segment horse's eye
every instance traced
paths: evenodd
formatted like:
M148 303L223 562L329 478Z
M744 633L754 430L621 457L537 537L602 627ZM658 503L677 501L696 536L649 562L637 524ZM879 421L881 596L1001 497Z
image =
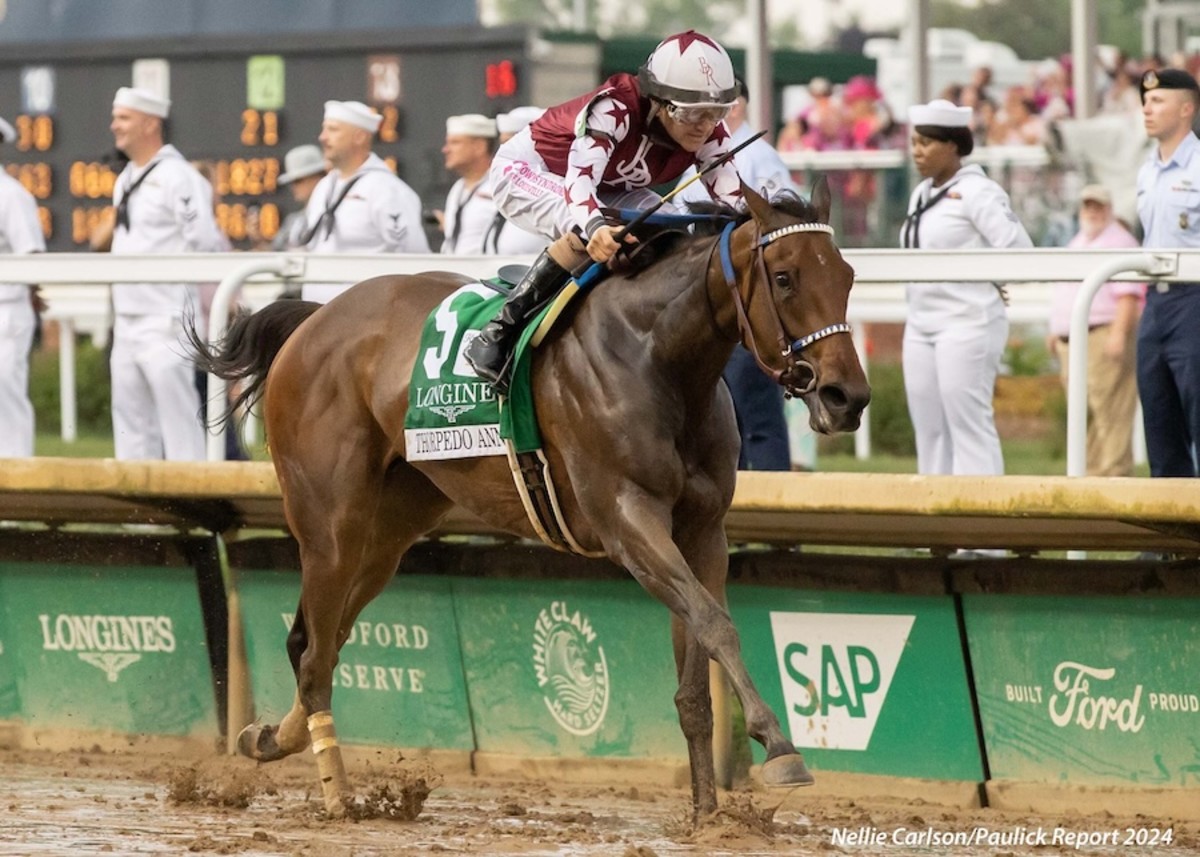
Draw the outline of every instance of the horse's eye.
M777 288L786 291L792 290L792 281L790 273L785 271L779 271L774 273L774 282Z

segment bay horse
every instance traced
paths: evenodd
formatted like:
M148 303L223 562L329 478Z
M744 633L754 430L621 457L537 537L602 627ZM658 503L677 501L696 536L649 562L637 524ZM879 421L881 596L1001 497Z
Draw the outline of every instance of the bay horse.
M809 406L811 426L822 434L856 429L871 392L844 322L854 274L833 240L828 186L819 179L810 202L796 197L772 203L743 186L748 209L728 225L726 237L689 235L633 279L616 274L568 308L536 353L531 368L539 426L565 520L583 550L604 553L669 608L678 682L675 703L689 754L694 818L717 810L708 660L721 664L742 704L748 733L766 749L761 775L767 786L807 785L813 777L750 679L726 604L727 544L723 522L734 492L740 438L722 371L739 339L757 356L763 369ZM285 299L236 320L218 346L195 341L198 365L229 380L245 380L239 402L262 397L265 426L291 532L298 542L302 569L300 603L286 645L298 684L294 706L278 725L250 724L238 737L239 752L265 762L314 747L326 811L341 816L351 795L331 713L332 681L338 654L361 610L385 587L405 552L457 503L491 525L525 538L536 538L504 457L407 462L403 426L423 322L440 301L471 280L458 275L436 272L374 278L358 284L325 306Z

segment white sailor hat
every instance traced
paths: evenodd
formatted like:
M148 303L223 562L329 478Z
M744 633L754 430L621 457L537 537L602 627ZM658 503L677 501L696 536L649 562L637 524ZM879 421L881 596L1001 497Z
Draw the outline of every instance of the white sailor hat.
M446 136L464 136L486 138L495 138L498 134L496 121L481 114L464 114L448 117L446 121Z
M2 117L0 117L0 143L12 142L17 138L16 129Z
M348 124L367 131L373 134L377 131L382 121L382 116L371 108L361 102L355 101L342 101L330 100L325 102L324 109L324 119Z
M544 108L529 106L523 106L506 113L502 113L495 117L499 133L516 134L546 113Z
M131 109L153 116L164 119L168 117L171 103L169 99L157 95L145 89L130 87L121 87L117 91L113 101L113 107L123 107Z
M931 126L947 128L969 127L973 112L970 107L960 107L945 99L937 99L927 104L909 106L909 118L911 126Z
M295 181L325 172L326 167L325 160L318 145L306 144L291 149L285 154L284 161L285 172L277 177L277 184L285 186Z

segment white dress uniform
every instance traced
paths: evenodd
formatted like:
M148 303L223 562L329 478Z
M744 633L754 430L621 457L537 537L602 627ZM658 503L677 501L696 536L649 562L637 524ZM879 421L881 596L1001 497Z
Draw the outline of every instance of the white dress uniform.
M316 227L307 245L310 252L327 254L428 253L430 248L422 226L420 198L410 187L395 175L382 159L372 152L361 167L350 178L343 178L338 171L330 171L316 186L306 208L306 221ZM325 303L350 288L354 284L305 283L302 290L302 299Z
M1002 475L1003 459L992 407L995 380L1009 331L1005 305L998 285L990 283L944 282L910 284L906 291L908 312L903 344L903 363L908 405L915 432L920 474ZM930 178L920 183L911 195L901 246L937 249L1032 247L1031 239L1013 212L1007 193L976 165L963 166L950 181L935 189Z
M542 235L531 232L506 219L497 213L485 238L485 253L493 255L512 256L522 255L535 256L548 246L550 239Z
M763 139L759 139L734 155L734 163L738 173L744 183L753 190L768 199L783 191L789 191L799 196L801 191L792 179L790 172L775 149ZM695 181L672 199L681 207L686 203L699 202L711 202L711 197L702 181ZM742 123L737 129L731 132L729 147L734 148L753 136L753 132L746 123ZM681 176L680 183L689 179L695 174L694 166Z
M29 358L36 322L28 285L0 283L0 458L33 456L34 447L34 411L28 395ZM34 198L19 182L0 169L0 254L10 254L44 252L45 244Z
M466 205L460 208L459 199L462 194L463 182L461 178L452 188L447 198L446 209L446 239L441 248L441 253L500 255L509 256L536 255L549 244L549 238L528 231L507 220L497 210L490 190L480 186ZM463 216L463 226L455 242L455 226L460 210ZM483 180L490 185L491 178L489 174Z
M160 459L190 461L205 459L205 431L199 417L200 399L194 380L194 366L184 349L183 320L197 312L197 286L183 283L113 284L113 306L115 317L112 357L112 410L116 458L127 460ZM214 219L211 186L172 145L164 145L145 166L127 165L115 183L113 201L121 214L123 200L129 224L117 223L112 240L112 254L164 254L218 251L223 241Z
M489 177L486 173L477 183L468 188L465 178L459 178L449 191L444 208L445 216L444 228L445 238L439 251L444 254L480 254L486 252L484 242L497 212L491 189Z

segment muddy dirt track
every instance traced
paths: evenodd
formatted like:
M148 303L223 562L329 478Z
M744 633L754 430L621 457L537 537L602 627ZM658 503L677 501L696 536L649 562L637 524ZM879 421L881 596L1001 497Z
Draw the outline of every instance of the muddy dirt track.
M824 798L817 788L789 792L737 791L722 795L722 811L695 830L690 823L687 791L638 785L586 786L481 779L464 775L445 779L425 763L383 757L352 766L351 780L359 796L353 819L331 820L325 817L316 790L315 766L307 755L266 767L238 758L101 752L91 751L0 750L0 855L83 857L87 855L243 855L247 857L370 857L422 855L561 855L565 857L666 857L672 855L794 855L816 854L911 855L1024 855L1200 854L1200 825L1163 819L1074 816L1059 818L932 806L914 795L911 800ZM1171 829L1171 844L1139 845L1126 829L1147 831ZM1111 830L1132 841L1075 847L1075 837L1106 838Z

